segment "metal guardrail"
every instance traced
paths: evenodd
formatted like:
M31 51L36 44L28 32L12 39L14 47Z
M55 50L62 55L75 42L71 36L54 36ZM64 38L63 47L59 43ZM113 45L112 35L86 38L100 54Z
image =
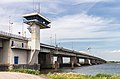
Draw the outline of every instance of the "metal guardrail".
M26 40L28 40L30 39L22 36L21 36L9 33L1 31L0 30L0 35L9 37L12 38L10 37L15 38Z

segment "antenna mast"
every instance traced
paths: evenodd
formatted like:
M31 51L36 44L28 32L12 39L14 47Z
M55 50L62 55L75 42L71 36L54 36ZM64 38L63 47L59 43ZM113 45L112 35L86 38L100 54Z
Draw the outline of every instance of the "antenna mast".
M23 19L22 26L22 36L24 36L24 21Z
M13 23L11 21L11 16L9 16L9 33L12 33L12 25Z
M38 13L40 13L40 7L41 9L40 5L40 1L38 4Z
M57 42L56 35L55 33L55 46L57 46Z
M35 7L34 0L33 1L33 11L35 11Z
M40 13L40 7L41 9L40 5L40 2L38 2L38 3L35 7L35 0L33 0L33 11L36 12Z

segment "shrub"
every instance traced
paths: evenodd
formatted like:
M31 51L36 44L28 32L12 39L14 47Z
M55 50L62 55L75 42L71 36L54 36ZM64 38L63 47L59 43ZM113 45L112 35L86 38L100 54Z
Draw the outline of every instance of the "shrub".
M97 74L96 77L111 77L113 75L109 74Z

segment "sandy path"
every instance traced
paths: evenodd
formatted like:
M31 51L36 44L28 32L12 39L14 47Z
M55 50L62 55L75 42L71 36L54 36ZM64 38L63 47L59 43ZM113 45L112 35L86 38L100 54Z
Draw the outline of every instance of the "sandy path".
M0 79L46 79L48 78L44 78L36 75L27 74L23 73L11 72L0 72Z

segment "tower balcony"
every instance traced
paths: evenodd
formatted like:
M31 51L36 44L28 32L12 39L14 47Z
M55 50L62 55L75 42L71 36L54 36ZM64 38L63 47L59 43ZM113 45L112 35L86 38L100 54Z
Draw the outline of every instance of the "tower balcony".
M48 24L52 23L45 17L38 13L32 13L24 15L23 14L24 20L22 21L25 21L23 22L31 26L32 26L33 23L35 23L40 26L40 29L49 28L50 28L50 25Z

